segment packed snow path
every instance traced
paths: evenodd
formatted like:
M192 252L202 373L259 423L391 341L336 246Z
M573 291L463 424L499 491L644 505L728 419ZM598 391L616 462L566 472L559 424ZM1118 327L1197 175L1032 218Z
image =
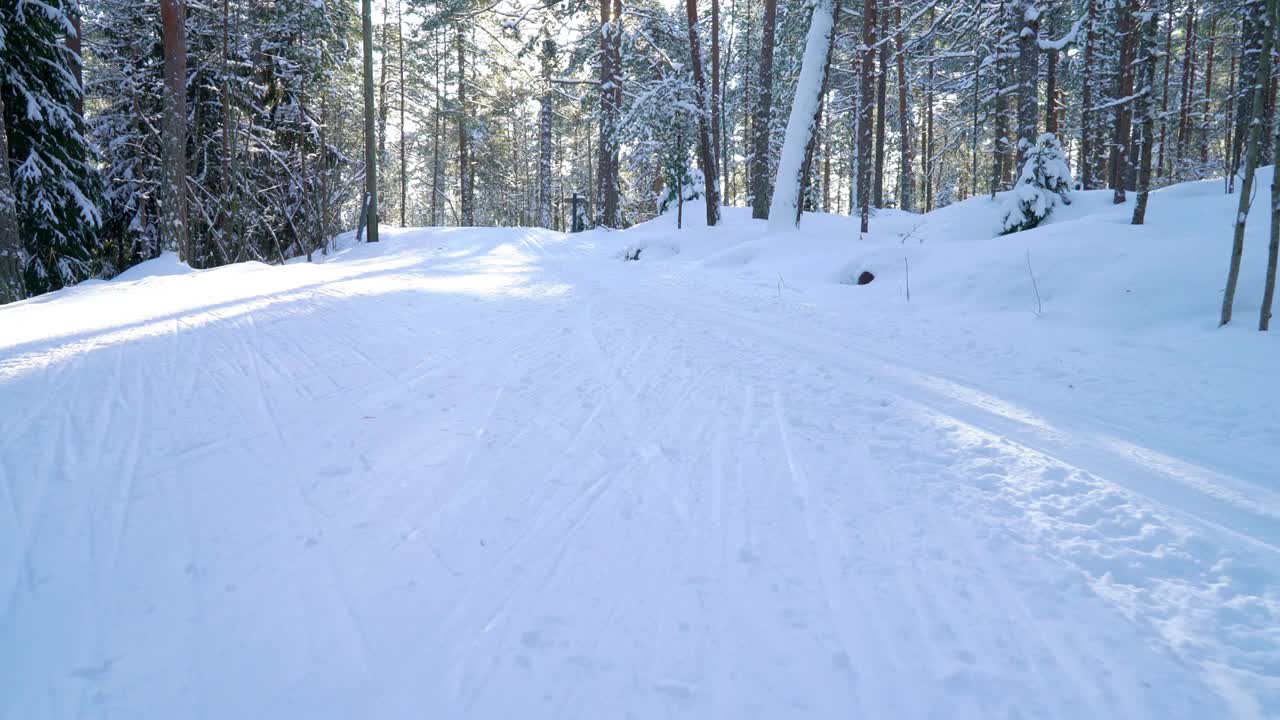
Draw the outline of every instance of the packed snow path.
M548 232L500 231L407 232L323 264L235 268L87 287L1 311L0 371L0 718L458 718L1260 718L1280 715L1280 504L1271 485L1280 464L1265 451L1244 470L1179 451L1180 425L1166 437L1108 424L1107 406L1090 415L998 394L996 376L1042 373L969 342L972 378L928 372L931 351L914 335L801 299L789 288L619 261Z

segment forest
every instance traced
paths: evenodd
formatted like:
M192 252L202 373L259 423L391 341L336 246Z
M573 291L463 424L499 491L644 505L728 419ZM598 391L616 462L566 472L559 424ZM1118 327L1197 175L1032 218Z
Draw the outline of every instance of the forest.
M864 233L881 207L923 212L978 195L1019 189L1029 158L1051 162L1054 190L1111 188L1118 203L1137 193L1133 223L1142 223L1148 190L1191 179L1223 178L1223 192L1241 195L1221 322L1229 321L1255 167L1271 163L1276 144L1275 2L1170 0L816 0L806 3L771 0L599 1L364 0L361 6L327 0L162 0L158 6L115 0L5 0L0 10L3 123L0 170L0 300L33 296L90 278L109 278L168 249L196 269L252 260L273 263L328 250L336 233L356 227L363 241L377 242L379 226L534 226L557 230L634 225L685 199L706 198L707 225L716 224L720 206L750 206L756 219L814 211L858 216ZM1274 280L1269 280L1261 327L1267 324ZM1031 227L1015 212L1005 231Z

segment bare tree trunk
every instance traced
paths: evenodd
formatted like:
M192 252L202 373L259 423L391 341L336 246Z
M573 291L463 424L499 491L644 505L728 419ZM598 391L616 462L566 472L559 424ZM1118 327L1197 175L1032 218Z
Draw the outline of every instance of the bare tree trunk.
M186 68L185 5L182 0L160 0L164 59L165 95L162 152L163 179L160 193L163 199L160 229L163 240L178 249L181 258L193 267L203 267L203 258L189 236L187 223L186 166Z
M712 142L712 155L717 171L717 177L723 177L719 171L723 143L723 115L721 79L720 26L719 0L711 0L711 62L712 66L711 81L710 115Z
M221 164L223 197L219 211L221 220L219 230L224 242L228 241L235 236L235 224L237 216L238 194L236 151L236 134L234 130L233 103L230 88L230 78L232 73L229 54L230 23L229 0L223 0L222 17L222 44L221 71L223 76L220 90L222 109L221 147L222 153Z
M365 177L366 188L364 205L365 209L368 242L378 242L377 168L374 83L373 82L373 50L371 8L371 0L362 0L363 79L364 89Z
M971 195L976 197L978 186L978 150L980 95L980 83L981 55L975 47L973 79L972 118L972 128L970 140L971 144Z
M873 107L871 101L874 92L873 75L875 64L875 46L877 39L877 0L864 0L863 27L863 46L860 78L858 155L857 160L857 192L860 211L860 230L863 234L869 231L869 220L872 195L872 166L870 153L873 141Z
M1168 111L1169 91L1172 56L1172 45L1174 18L1174 0L1167 0L1165 45L1164 54L1163 87L1160 111L1160 133L1158 157L1156 164L1156 176L1162 176L1165 172L1165 155L1168 125Z
M1259 316L1259 331L1269 331L1276 284L1277 266L1280 259L1280 178L1273 172L1271 191L1271 219L1269 231L1268 259L1264 283L1264 291ZM1271 25L1268 32L1274 47L1276 34L1280 29L1280 1L1268 0L1268 15ZM1269 128L1274 138L1274 147L1280 148L1280 123ZM1238 261L1233 253L1233 264L1238 266Z
M771 198L769 164L771 121L773 66L776 13L776 0L764 0L764 14L761 45L758 93L753 122L753 156L751 168L752 216L757 219L768 219Z
M934 197L934 157L933 153L934 139L934 105L935 63L931 60L929 64L926 100L925 134L922 146L923 155L924 197L924 209L927 213L933 209Z
M1093 160L1096 150L1093 143L1097 124L1096 111L1093 107L1095 100L1093 93L1095 79L1097 56L1096 47L1099 37L1097 29L1100 0L1088 0L1086 42L1084 50L1082 88L1080 160L1079 164L1081 189L1092 190L1095 179L1093 175Z
M464 29L459 27L455 43L458 66L458 152L460 204L459 225L469 227L475 225L470 160L469 133L469 115L466 98L466 46Z
M710 113L708 108L698 32L697 0L686 0L686 8L691 55L691 67L693 78L695 96L698 112L698 151L704 178L704 197L706 208L706 220L708 228L717 225L720 217L719 206L719 185L717 177L717 162L711 134L708 127ZM676 194L681 194L678 188Z
M1244 151L1244 173L1242 178L1237 213L1234 224L1233 244L1220 319L1220 326L1227 325L1231 319L1235 292L1237 287L1244 242L1244 235L1251 202L1255 172L1258 164L1259 149L1265 111L1266 80L1270 75L1273 38L1271 32L1263 32L1261 41L1260 51L1250 90L1250 110L1248 118L1248 136ZM1272 17L1278 0L1266 0L1265 11L1268 17Z
M1183 70L1180 82L1180 98L1179 117L1175 153L1175 178L1181 177L1182 162L1185 157L1189 131L1192 100L1192 91L1195 69L1196 42L1195 23L1195 10L1193 2L1188 2L1184 24L1184 47Z
M1126 188L1131 160L1128 153L1131 140L1132 126L1132 103L1128 99L1133 95L1135 76L1133 67L1137 52L1137 38L1136 15L1140 9L1139 0L1128 0L1120 12L1118 25L1121 36L1120 71L1117 94L1122 101L1117 106L1110 160L1110 182L1114 190L1113 203L1120 204L1126 201Z
M1246 141L1251 135L1245 126L1253 123L1252 108L1253 86L1261 83L1264 87L1264 103L1266 82L1259 70L1259 60L1262 54L1261 49L1266 42L1265 17L1266 0L1245 0L1241 33L1241 49L1239 67L1239 93L1236 105L1231 170L1232 176L1238 171L1243 157Z
M432 46L435 51L433 59L434 70L433 85L435 99L433 111L433 145L432 168L431 205L431 225L438 226L442 224L441 184L443 171L441 153L441 135L443 131L441 114L443 106L441 83L441 49L438 36L434 31Z
M878 208L883 207L883 191L886 172L885 160L887 77L890 55L889 45L886 41L880 46L879 61L877 70L875 144L875 174L873 178L873 203ZM879 12L885 8L879 7L878 12L880 38L887 38L888 22L888 12ZM878 0L881 4L886 0Z
M597 176L599 211L599 224L612 228L621 228L623 224L620 203L619 152L618 124L620 120L622 79L621 56L621 0L600 0L601 46L600 67L601 121Z
M23 252L19 235L16 211L16 203L10 174L8 145L4 116L5 112L3 98L0 95L0 305L25 298L25 284L23 276Z
M552 228L552 195L551 190L553 119L552 71L555 49L554 41L548 36L544 37L542 45L541 68L544 86L540 109L539 126L538 200L539 220L541 227Z
M1018 23L1012 25L1018 28L1018 97L1017 114L1018 130L1017 162L1014 169L1015 177L1026 161L1028 152L1035 146L1038 135L1038 125L1039 15L1040 11L1034 0L1019 0L1011 5Z
M1151 177L1152 153L1152 146L1154 139L1154 106L1153 97L1156 65L1159 59L1159 50L1156 42L1157 24L1155 12L1149 12L1143 19L1141 26L1141 49L1139 55L1143 63L1141 70L1141 88L1135 102L1135 113L1141 124L1138 147L1139 167L1136 182L1137 195L1131 224L1138 225L1144 224Z
M384 165L387 161L386 144L386 131L388 112L387 69L389 52L388 50L389 42L388 38L389 28L388 16L389 12L389 0L383 0L383 9L381 41L382 52L378 88L378 150L380 164Z
M399 94L400 178L400 227L406 227L407 189L408 176L407 171L407 155L405 115L406 105L405 69L404 64L403 20L402 16L403 0L400 0L397 5Z
M1208 31L1208 45L1206 54L1204 92L1200 110L1200 136L1199 145L1201 166L1206 166L1208 162L1209 140L1209 132L1211 113L1213 75L1216 46L1216 28L1217 20L1216 16L1211 18Z
M73 113L80 118L84 118L84 97L82 39L82 7L78 0L70 3L69 15L73 28L73 32L68 33L65 38L65 44L71 56L69 63L74 77L77 91L72 101Z
M904 35L902 25L902 0L894 0L894 22L896 26L895 42L896 67L898 86L898 114L901 149L901 160L899 180L901 209L909 211L913 209L914 203L913 193L914 189L913 167L914 159L912 152L905 57L904 52Z

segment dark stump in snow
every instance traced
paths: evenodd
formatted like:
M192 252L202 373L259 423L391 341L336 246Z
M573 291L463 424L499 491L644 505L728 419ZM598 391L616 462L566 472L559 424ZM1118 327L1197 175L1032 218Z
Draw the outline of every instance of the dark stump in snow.
M876 278L870 271L863 271L858 277L856 283L858 285L866 285L872 282Z

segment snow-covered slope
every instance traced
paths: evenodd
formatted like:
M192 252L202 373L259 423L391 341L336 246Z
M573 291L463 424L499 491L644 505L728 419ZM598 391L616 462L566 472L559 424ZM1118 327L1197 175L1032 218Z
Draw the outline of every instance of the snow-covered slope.
M1086 194L1037 231L992 239L999 206L981 198L922 216L882 211L865 239L847 218L807 215L799 232L770 236L741 210L726 209L723 228L675 230L671 215L623 232L566 236L531 229L399 230L316 263L190 271L165 258L115 282L91 284L0 309L0 717L483 717L1269 718L1280 714L1280 399L1278 340L1252 331L1260 292L1264 219L1250 232L1235 327L1214 328L1234 201L1209 182L1153 194L1147 227L1134 229L1103 194ZM845 284L865 269L877 275L869 286Z

